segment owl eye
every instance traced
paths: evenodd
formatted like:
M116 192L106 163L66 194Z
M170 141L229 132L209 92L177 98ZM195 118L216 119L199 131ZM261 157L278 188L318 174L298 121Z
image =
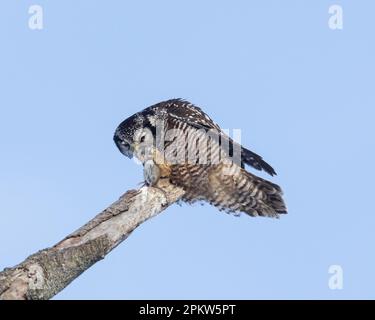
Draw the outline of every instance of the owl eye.
M140 142L143 143L145 140L145 135L144 135L140 138Z
M126 150L130 149L130 145L125 141L121 141L121 145L124 147L122 148Z

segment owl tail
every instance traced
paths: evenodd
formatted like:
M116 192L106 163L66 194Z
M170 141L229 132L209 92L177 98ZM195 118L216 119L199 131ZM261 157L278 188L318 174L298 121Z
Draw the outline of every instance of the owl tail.
M279 186L271 182L256 176L244 170L243 169L242 180L242 188L238 185L240 189L239 194L247 194L247 197L238 198L240 205L241 203L240 211L244 212L252 216L256 216L277 217L281 214L287 214L287 209L282 197L283 193Z
M282 189L277 185L254 175L233 163L228 165L222 163L216 166L182 165L172 166L171 183L183 188L186 192L181 200L191 203L199 201L205 201L225 212L237 214L241 212L245 213L251 216L256 216L277 217L281 214L286 214L287 210L282 197Z
M287 210L282 197L282 190L278 185L256 176L248 172L245 169L241 168L231 175L216 174L210 177L211 184L205 194L205 198L208 202L222 210L231 213L238 213L242 212L252 216L278 217L281 214L286 214Z

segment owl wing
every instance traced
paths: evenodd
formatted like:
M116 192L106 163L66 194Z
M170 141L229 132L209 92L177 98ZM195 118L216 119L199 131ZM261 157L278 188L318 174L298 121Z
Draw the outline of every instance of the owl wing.
M196 129L201 129L208 130L212 129L217 130L220 135L221 141L221 145L229 145L229 156L232 156L234 148L236 147L241 149L241 164L242 168L246 164L258 170L263 170L272 176L276 174L275 170L259 155L241 146L222 131L218 124L217 124L204 112L199 107L180 99L176 99L177 102L169 104L167 109L168 113L168 120L172 127L181 128L185 127L186 125Z

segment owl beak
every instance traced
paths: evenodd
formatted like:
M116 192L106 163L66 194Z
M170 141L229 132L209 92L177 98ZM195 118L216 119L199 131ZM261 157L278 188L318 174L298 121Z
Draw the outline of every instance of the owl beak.
M132 145L127 145L127 146L123 148L122 153L127 157L130 159L132 159L133 158L134 148Z

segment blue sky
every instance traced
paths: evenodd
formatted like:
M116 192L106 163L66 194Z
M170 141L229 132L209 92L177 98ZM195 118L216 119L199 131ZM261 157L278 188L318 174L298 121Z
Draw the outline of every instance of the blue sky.
M55 299L145 299L184 298L209 299L309 298L316 299L375 298L375 261L373 253L375 218L373 205L375 149L374 137L375 101L374 91L375 63L374 23L375 5L373 1L163 1L5 1L1 2L0 147L0 269L17 264L30 254L55 243L87 221L129 189L134 188L142 181L142 168L120 154L112 141L113 131L122 120L149 105L174 97L185 98L200 106L224 128L241 128L243 145L262 155L279 173L272 181L281 184L290 213L278 220L227 215L209 206L174 206L141 226L120 246L67 287ZM31 4L40 4L45 12L43 30L30 30L28 9ZM334 4L342 5L344 30L330 30L328 8ZM328 285L330 265L340 265L343 271L343 289L331 290Z

